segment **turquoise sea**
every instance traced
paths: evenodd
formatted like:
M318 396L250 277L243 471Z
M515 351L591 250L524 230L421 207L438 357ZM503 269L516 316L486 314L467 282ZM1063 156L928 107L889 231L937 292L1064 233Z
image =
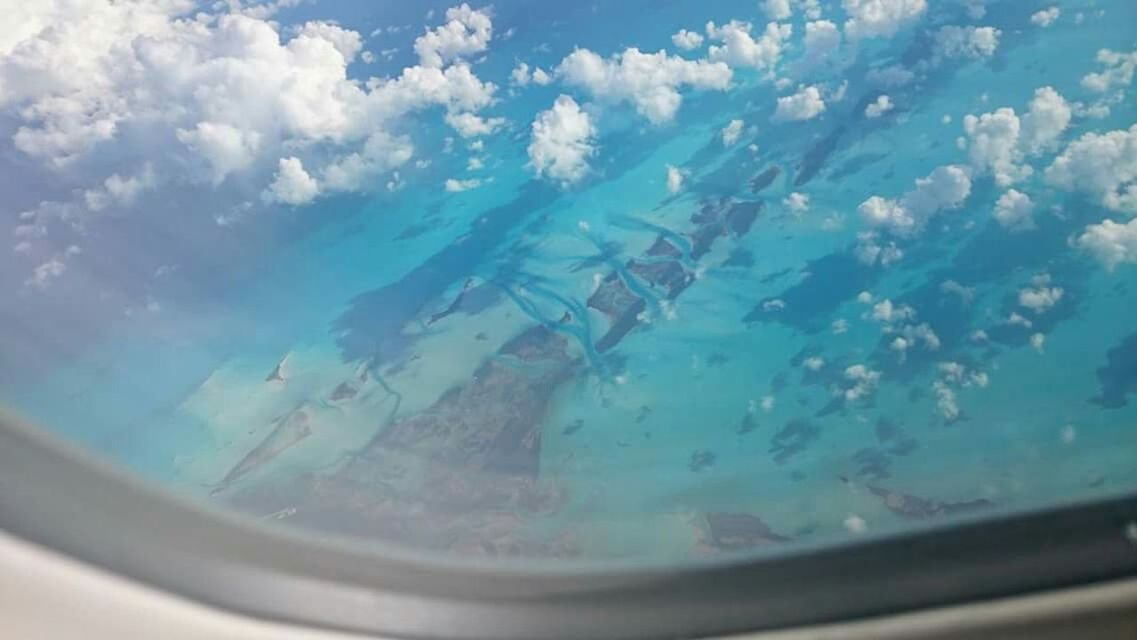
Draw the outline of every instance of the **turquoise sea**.
M905 254L887 266L857 258L867 226L857 208L870 197L901 198L939 166L969 164L964 117L1010 106L1021 116L1042 86L1085 108L1101 98L1081 84L1100 50L1137 51L1137 5L1127 0L989 1L982 19L968 17L967 3L929 0L927 14L889 39L866 40L821 67L803 63L804 10L787 20L795 29L779 65L780 87L762 72L738 67L727 91L686 91L673 121L655 126L626 104L605 103L570 85L510 87L509 73L519 61L551 70L577 46L608 56L631 46L696 58L671 44L671 33L737 19L766 24L755 2L591 2L566 5L506 0L493 3L495 40L473 69L499 86L497 101L483 112L506 121L476 152L442 124L441 113L419 114L405 128L430 166L400 169L401 189L334 197L257 216L229 228L147 234L169 244L175 267L147 292L162 311L91 319L97 326L56 351L52 336L87 321L73 308L49 332L7 327L24 345L3 359L2 401L12 410L154 482L286 526L361 537L434 553L672 562L734 552L765 552L1133 491L1137 480L1137 264L1123 262L1109 270L1076 243L1085 228L1106 219L1129 220L1091 196L1048 184L1044 171L1069 143L1087 133L1126 130L1137 122L1132 86L1102 115L1077 112L1054 145L1025 160L1035 171L1013 185L1034 202L1034 229L1012 233L992 215L1007 186L976 169L963 204L934 216L919 237L876 236ZM602 114L589 177L568 188L535 177L527 153L532 119L564 93ZM348 68L360 77L396 73L414 60L410 49L428 5L320 2L284 9L278 20L332 19L363 34L367 49L400 48L391 58ZM948 24L992 26L1002 33L994 54L931 62L934 30ZM800 123L774 118L777 101L801 85L825 86L826 110ZM919 71L911 83L881 89L869 71L897 65ZM481 179L480 187L450 193L440 186L452 175ZM1058 5L1062 17L1044 29L1031 23L1032 13ZM154 209L148 227L198 212ZM877 119L864 109L886 92L894 108ZM1048 305L1023 306L1023 290L1050 292ZM736 143L724 144L722 131L736 118L744 125ZM669 193L667 166L683 172L682 189ZM822 2L825 18L842 23L840 2ZM413 30L368 37L374 28L404 23ZM50 362L25 366L48 351Z

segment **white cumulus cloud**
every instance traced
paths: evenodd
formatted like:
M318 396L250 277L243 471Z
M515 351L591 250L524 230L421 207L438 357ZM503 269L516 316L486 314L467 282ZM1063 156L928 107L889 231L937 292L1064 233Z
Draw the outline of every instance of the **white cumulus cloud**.
M772 71L779 61L785 44L793 34L792 26L787 24L781 25L774 22L768 23L761 35L755 38L751 35L752 24L744 22L732 21L720 27L712 22L706 24L706 33L709 38L722 44L709 46L708 55L711 60L723 62L733 67L748 67L763 71Z
M792 9L790 0L762 0L761 7L767 18L774 21L786 20L792 16Z
M528 149L529 164L538 176L549 179L566 186L576 183L586 177L590 170L588 160L596 151L595 141L597 130L590 116L570 96L562 95L556 99L553 107L538 114L532 125L531 139Z
M1064 294L1064 290L1059 287L1030 287L1020 290L1018 298L1019 304L1023 307L1031 310L1037 314L1041 314L1055 306L1062 298Z
M997 200L993 214L995 219L1003 228L1013 231L1021 231L1030 230L1035 228L1033 217L1034 203L1028 195L1011 188Z
M777 122L810 120L821 114L827 109L818 86L807 86L801 88L798 92L790 96L782 97L777 99L777 105L773 120Z
M674 45L684 50L693 50L702 46L704 39L703 35L697 32L681 29L680 31L672 35L671 39Z
M444 118L447 124L451 126L463 138L472 138L494 134L505 122L504 118L484 118L473 113L463 112L461 113L448 113Z
M278 170L273 181L264 194L266 200L292 205L301 205L309 203L319 195L320 189L318 182L306 171L301 160L295 157L280 158Z
M481 180L475 178L465 179L459 179L449 178L444 182L444 187L447 192L458 193L473 189L479 187L481 184Z
M1100 223L1087 226L1081 235L1073 241L1075 246L1094 255L1110 272L1123 263L1137 263L1137 217L1125 223L1119 223L1107 219Z
M722 129L721 134L723 145L729 147L737 143L740 138L743 131L744 123L741 119L734 119L729 122L727 126Z
M432 30L428 30L414 42L414 51L419 55L422 65L428 67L442 67L444 63L469 55L485 51L492 36L492 21L488 13L471 9L467 3L446 10L446 23Z
M1069 144L1045 171L1046 182L1062 189L1083 192L1111 210L1137 214L1137 124L1126 130L1116 130L1103 133L1087 133Z
M844 27L846 37L850 39L859 39L880 37L891 38L901 29L913 23L924 15L927 9L926 0L842 0L842 6L848 17Z
M888 95L879 95L875 101L866 106L864 114L868 118L872 119L879 118L894 109L894 105Z
M901 236L908 236L919 232L933 216L943 211L955 209L962 205L971 192L971 180L965 168L954 165L939 166L927 177L916 180L915 188L907 193L899 201L872 195L857 208L862 218L869 226L886 229L892 233Z
M1032 14L1030 20L1032 24L1041 27L1049 27L1060 17L1061 11L1057 6L1053 6L1039 11Z
M992 27L983 27L948 25L940 28L935 34L933 40L933 56L937 59L967 58L974 59L990 57L997 49L1000 41L1001 31Z
M673 165L667 165L666 170L666 186L669 193L674 195L681 191L687 174L687 172Z
M1104 93L1114 88L1126 87L1130 85L1137 70L1137 51L1126 53L1117 52L1107 49L1102 49L1097 53L1096 60L1105 68L1101 71L1088 74L1082 78L1081 84L1085 89L1099 93Z
M644 53L634 47L607 59L587 49L577 49L563 60L556 71L567 85L584 88L599 100L616 103L627 102L633 104L638 112L654 124L662 124L673 119L682 101L680 89L686 88L723 91L730 86L732 72L726 64L702 60L692 61L660 51L655 53Z

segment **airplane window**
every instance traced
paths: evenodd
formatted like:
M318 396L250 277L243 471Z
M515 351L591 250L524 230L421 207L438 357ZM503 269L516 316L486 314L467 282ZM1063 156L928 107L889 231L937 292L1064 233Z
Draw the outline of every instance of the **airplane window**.
M1137 5L1129 0L730 0L719 2L442 2L295 0L42 1L9 6L0 35L0 402L9 410L153 483L283 528L355 537L442 559L672 567L759 556L1130 493L1137 484Z

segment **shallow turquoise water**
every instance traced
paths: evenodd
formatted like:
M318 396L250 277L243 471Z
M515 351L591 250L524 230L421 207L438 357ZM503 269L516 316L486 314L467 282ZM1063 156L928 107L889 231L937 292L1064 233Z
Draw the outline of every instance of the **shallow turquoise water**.
M1129 491L1137 484L1137 266L1103 267L1069 240L1103 218L1126 219L1084 196L1048 186L1041 174L1061 148L1086 132L1128 129L1137 119L1131 89L1105 118L1076 116L1056 147L1031 160L1036 174L1014 185L1034 198L1036 230L1009 234L990 215L1004 189L978 174L962 207L937 217L922 236L902 239L905 258L885 268L857 261L858 205L873 195L897 198L940 165L967 164L962 118L1008 106L1023 114L1037 87L1051 85L1071 102L1095 99L1079 84L1100 48L1137 49L1137 5L1116 2L990 2L982 23L1003 30L994 57L942 63L911 85L887 89L897 109L876 121L863 117L864 106L881 92L864 80L868 67L916 63L929 55L926 32L936 24L969 23L960 3L933 2L928 15L890 40L866 43L847 70L812 70L799 81L849 86L820 118L798 123L771 122L776 96L787 95L753 71L737 71L730 91L686 94L673 124L651 126L625 106L605 106L592 177L568 190L537 180L527 166L528 123L566 87L527 87L489 110L511 122L506 131L485 139L483 187L460 193L442 192L440 181L465 169L468 153L438 154L398 192L323 201L302 209L275 242L249 246L236 277L203 294L163 296L161 318L126 317L37 375L6 385L2 395L13 409L159 483L281 523L456 553L626 559L659 562L874 533ZM516 59L551 68L577 44L607 55L632 44L646 51L668 46L671 32L733 17L763 23L750 3L670 3L641 20L644 3L599 3L594 11L496 2L495 29L518 25L515 38L497 41L477 73L504 86ZM628 293L618 310L644 302L627 334L605 343L613 318L594 300L612 281ZM689 249L701 231L746 206L761 207L753 224L717 232L705 254ZM1042 274L1064 294L1041 314L1020 307L1017 296ZM378 10L331 7L341 24L364 32L386 21ZM891 349L897 330L927 322L940 345ZM631 267L635 261L681 268L686 282L679 292ZM884 324L871 318L874 303L911 306L916 318ZM1042 31L1028 17L1052 3L1061 6L1064 19ZM727 148L719 132L735 117L756 128ZM722 514L746 514L741 541L721 537ZM686 255L665 261L644 259L661 237ZM683 190L670 196L664 183L667 164L688 171ZM811 178L801 168L827 139L836 141ZM854 364L880 375L855 398ZM449 134L424 118L420 136L437 145ZM800 56L801 15L796 34L781 66L789 70ZM793 213L785 200L793 191L809 195L809 211ZM773 165L781 175L755 193L750 181ZM942 289L951 280L970 289L966 299ZM1012 312L1031 320L1031 329L1005 322ZM240 470L259 446L274 452ZM958 363L966 373L950 380L943 363ZM712 222L691 219L705 205L714 210ZM944 388L957 410L944 410Z

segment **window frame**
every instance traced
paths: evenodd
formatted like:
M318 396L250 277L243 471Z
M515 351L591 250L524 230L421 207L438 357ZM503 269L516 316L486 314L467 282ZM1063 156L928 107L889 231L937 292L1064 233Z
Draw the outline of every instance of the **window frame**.
M815 548L795 547L762 557L729 558L709 565L660 569L598 571L533 562L523 564L433 563L420 556L344 538L318 536L275 527L192 501L134 477L18 419L0 415L0 529L95 566L209 606L270 621L401 638L514 639L548 637L627 639L708 636L841 622L1084 585L1137 576L1137 493L1021 513L1002 514Z

